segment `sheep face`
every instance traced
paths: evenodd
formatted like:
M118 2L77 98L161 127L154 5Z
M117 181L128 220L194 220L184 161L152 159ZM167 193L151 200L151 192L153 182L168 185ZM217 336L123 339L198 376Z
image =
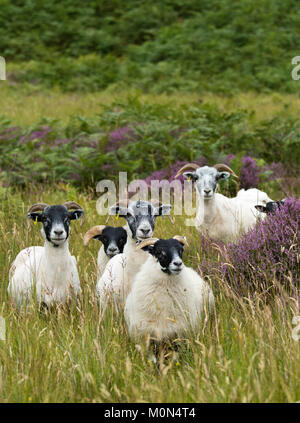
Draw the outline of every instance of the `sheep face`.
M274 213L282 207L284 203L284 201L272 201L266 203L266 206L259 205L255 205L255 208L259 211L263 213L271 214Z
M226 171L219 171L213 167L204 166L199 168L193 172L184 172L183 174L185 178L190 179L195 182L195 186L200 196L206 200L212 199L215 193L219 179L229 179L230 173Z
M62 205L46 206L42 213L34 212L28 213L28 217L35 222L41 222L43 226L41 231L44 238L55 246L57 247L65 243L69 236L70 230L70 221L76 219L80 218L84 213L82 209L70 211L64 206Z
M112 206L111 211L110 209L111 214L118 215L125 218L132 234L133 239L142 240L150 238L153 236L154 228L157 215L158 216L168 215L172 207L170 204L162 204L157 207L155 207L152 203L147 201L140 200L129 203L128 207L119 206L119 205Z
M93 238L98 240L102 242L104 247L105 254L110 258L118 254L123 252L124 247L127 241L127 234L126 230L122 227L116 227L106 226L103 230L101 234L93 237Z
M156 258L163 272L169 274L173 274L178 275L182 270L184 266L182 258L184 247L182 243L175 239L171 238L166 240L160 239L156 241L154 245L149 245L141 249L148 252Z

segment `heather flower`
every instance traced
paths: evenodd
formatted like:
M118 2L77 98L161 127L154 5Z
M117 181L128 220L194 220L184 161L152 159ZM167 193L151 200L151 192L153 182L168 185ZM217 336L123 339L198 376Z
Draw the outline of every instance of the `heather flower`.
M258 221L257 225L244 234L236 243L231 243L226 246L221 247L223 254L223 259L216 265L213 271L213 264L209 269L209 264L205 262L201 264L202 270L210 272L217 271L228 284L237 291L242 294L253 291L265 291L273 287L274 277L278 283L287 288L294 289L299 285L300 263L300 199L289 198L285 202L284 206L274 214L267 215L265 219Z
M155 171L146 178L144 179L147 184L150 185L152 180L157 180L159 181L164 180L169 180L167 181L171 182L174 180L177 173L179 169L183 166L189 162L185 161L176 161L174 164L163 169ZM197 160L193 161L195 163L199 165L199 167L203 166L207 164L207 160L203 157L202 157ZM184 180L184 175L179 175L181 176L176 179L179 180L182 184Z
M105 147L105 151L108 152L112 152L116 151L119 147L126 145L129 142L136 139L136 134L134 130L132 128L128 127L121 127L116 130L111 132L109 135L109 139Z
M240 172L240 184L241 188L247 189L252 188L257 188L259 184L259 175L261 171L261 170L254 159L252 157L248 156L244 156L242 159L242 166Z

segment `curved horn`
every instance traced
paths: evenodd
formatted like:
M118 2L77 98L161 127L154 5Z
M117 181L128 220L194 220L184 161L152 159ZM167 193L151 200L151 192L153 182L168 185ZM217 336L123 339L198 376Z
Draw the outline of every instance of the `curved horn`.
M182 244L188 247L189 246L187 241L185 237L178 235L176 235L172 238L175 239L181 243Z
M173 239L177 239L177 242L178 240L181 244L186 246L187 248L189 245L187 241L185 236L177 235L175 235L174 237L173 235Z
M69 210L74 210L79 209L83 211L83 208L77 203L73 201L69 201L62 204L64 206ZM82 226L85 221L85 217L83 213L82 218L82 220L80 226Z
M177 174L175 175L175 179L179 177L182 173L188 170L192 170L194 171L199 168L199 165L192 163L188 163L178 170Z
M97 225L99 226L94 226L87 231L84 236L83 241L85 246L87 245L89 241L97 235L101 235L103 230L106 226L104 225Z
M28 213L30 213L34 211L42 211L47 207L50 205L46 203L37 203L33 205L29 208Z
M42 211L47 207L50 205L46 203L35 203L37 204L32 205L29 209L27 213L27 226L30 227L30 220L32 220L28 216L31 212L38 211Z
M136 248L136 250L138 250L143 248L149 245L153 245L160 239L156 238L149 238L149 239L142 241Z
M215 164L213 167L219 171L226 171L228 172L234 176L238 178L238 177L232 169L228 166L224 164Z

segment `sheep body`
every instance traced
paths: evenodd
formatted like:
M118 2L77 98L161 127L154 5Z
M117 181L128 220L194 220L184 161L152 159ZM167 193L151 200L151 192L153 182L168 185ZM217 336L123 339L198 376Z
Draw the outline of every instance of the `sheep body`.
M19 306L25 299L25 303L29 300L35 289L38 302L42 302L49 306L52 302L59 303L64 303L74 295L80 295L80 284L76 261L75 257L70 254L67 242L58 248L55 248L46 241L44 247L38 246L29 247L21 251L17 256L11 267L9 280L8 291L12 298Z
M236 198L240 200L250 202L255 204L256 205L266 205L267 203L272 201L268 195L264 192L256 188L252 188L247 190L243 189L239 190L237 194Z
M214 298L211 289L193 269L184 267L179 275L169 275L162 272L155 258L149 256L147 260L135 277L131 291L128 295L124 313L130 336L134 338L151 335L150 336L161 341L183 335L189 328L196 329L199 324L207 302L210 312L214 305Z
M107 300L107 296L112 296L116 300L118 304L124 304L126 298L131 288L133 278L147 258L147 253L141 250L136 251L136 240L132 238L131 231L127 227L128 238L124 248L124 252L113 257L108 261L103 273L97 282L96 291L101 303L105 304Z

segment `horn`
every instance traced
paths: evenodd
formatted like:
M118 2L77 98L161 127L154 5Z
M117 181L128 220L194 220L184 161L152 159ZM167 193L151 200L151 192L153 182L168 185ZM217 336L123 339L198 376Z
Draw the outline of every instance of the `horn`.
M195 170L199 168L199 165L192 163L188 163L178 170L177 174L175 175L175 179L179 177L184 171L191 170L195 171Z
M32 205L29 209L27 213L27 226L30 227L30 220L32 220L28 216L31 212L38 211L42 211L47 207L50 205L46 203L35 203L37 204Z
M215 164L213 167L219 171L226 171L228 172L234 176L238 178L238 177L232 169L228 166L224 164Z
M156 238L149 238L149 239L142 241L136 248L136 250L142 249L142 248L147 246L149 245L153 245L160 239Z
M172 238L175 239L181 243L182 244L188 247L189 247L188 243L185 237L178 235L176 235Z
M83 208L77 203L73 201L69 201L62 204L64 206L69 210L74 210L79 209L83 211ZM82 226L85 221L85 217L83 213L82 218L82 220L80 226Z
M84 236L83 241L85 246L87 245L89 241L97 235L101 235L103 230L106 226L104 225L97 225L99 226L94 226L87 231Z

